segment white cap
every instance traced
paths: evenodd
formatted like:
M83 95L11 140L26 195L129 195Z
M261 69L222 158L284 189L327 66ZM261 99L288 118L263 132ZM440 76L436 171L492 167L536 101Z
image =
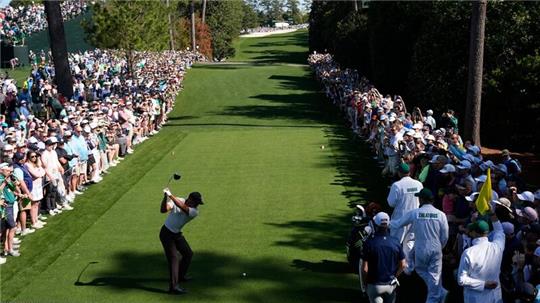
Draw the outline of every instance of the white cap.
M440 155L434 155L430 161L428 162L431 163L436 163L439 159Z
M0 169L3 169L9 167L9 164L5 162L0 164Z
M412 128L415 129L422 129L423 128L421 124L419 123L415 123L417 124L414 124Z
M41 149L45 149L46 147L44 142L39 142L37 145L38 148Z
M377 226L381 226L383 224L388 225L390 222L390 218L388 214L384 212L380 212L378 213L377 213L373 220Z
M481 175L478 177L474 179L478 182L480 182L485 183L487 179L487 175Z
M33 144L37 144L38 142L38 140L34 137L30 137L28 140L29 143Z
M83 132L90 133L91 132L91 128L87 125L88 126L85 126L83 130L85 131Z
M479 192L475 192L470 195L465 197L465 198L467 201L472 202L476 200L476 198L479 194Z
M415 133L417 133L413 130L410 130L405 133L405 134L409 136L414 136Z
M9 150L13 150L15 148L10 144L5 144L3 150L5 151Z
M508 222L503 222L502 224L503 230L506 235L510 235L514 233L514 225L512 223Z
M470 161L466 160L462 160L464 161L461 161L459 165L458 164L457 168L462 169L471 169L472 165Z
M464 154L463 157L465 160L471 161L469 162L473 162L475 161L475 157L471 154Z
M528 191L525 191L517 195L518 199L522 201L525 201L534 202L535 198L535 196L532 192Z
M433 110L429 109L426 111L427 115L431 116L432 114L433 116Z
M492 168L493 170L494 166L494 164L491 160L487 160L489 161L486 161L480 164L479 166L482 171L487 171L488 168Z
M53 143L58 143L58 141L56 137L54 136L52 137L51 137L47 140L49 140Z
M434 141L437 139L432 135L430 134L426 136L426 140L429 140Z
M454 165L450 164L447 164L443 167L444 168L439 171L442 173L452 173L456 172L456 169Z

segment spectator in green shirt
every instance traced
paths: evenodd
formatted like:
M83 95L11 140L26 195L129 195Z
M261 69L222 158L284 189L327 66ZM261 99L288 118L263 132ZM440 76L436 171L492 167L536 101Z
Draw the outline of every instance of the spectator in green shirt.
M8 255L17 257L21 254L13 248L13 239L15 235L16 223L16 219L18 210L17 199L18 192L16 183L14 183L11 176L14 168L7 163L2 163L0 166L0 189L4 197L5 205L6 229L4 234L5 238L4 245L4 255Z

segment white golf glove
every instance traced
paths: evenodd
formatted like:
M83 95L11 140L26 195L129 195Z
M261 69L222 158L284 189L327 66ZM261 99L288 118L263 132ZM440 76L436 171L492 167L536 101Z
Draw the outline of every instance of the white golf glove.
M171 196L172 195L169 189L167 188L166 187L163 191L167 196Z

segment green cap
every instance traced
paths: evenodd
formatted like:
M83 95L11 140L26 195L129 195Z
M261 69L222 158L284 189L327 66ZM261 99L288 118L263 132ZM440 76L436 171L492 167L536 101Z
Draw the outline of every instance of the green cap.
M419 191L419 192L415 194L416 197L423 198L423 199L432 201L434 197L432 191L427 188L423 188L423 189Z
M406 174L410 172L410 168L408 164L406 163L402 163L400 164L399 164L397 168L398 172Z
M467 229L470 231L474 231L481 234L485 234L485 233L489 232L489 225L486 221L482 220L478 220L477 222L471 223L467 226Z

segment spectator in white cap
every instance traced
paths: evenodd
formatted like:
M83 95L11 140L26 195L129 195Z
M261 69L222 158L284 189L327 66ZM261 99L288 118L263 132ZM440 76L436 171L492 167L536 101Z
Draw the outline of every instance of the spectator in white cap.
M57 214L62 212L62 209L70 210L73 208L67 204L67 200L65 200L65 195L66 193L62 175L64 174L64 170L58 159L58 156L55 149L56 149L57 140L55 137L51 137L45 142L46 148L41 155L41 159L47 178L48 186L46 201L47 199L47 209L51 215Z
M470 173L472 167L471 163L467 160L463 160L455 167L458 169L457 174L458 178L456 184L456 188L459 195L464 196L470 195L477 187L476 182Z
M517 194L516 193L516 197L521 203L522 204L528 206L532 206L534 203L535 197L533 193L529 191L524 191L524 192Z
M373 219L376 226L375 234L365 242L363 248L362 281L367 284L366 288L370 302L374 303L376 302L393 303L395 300L396 289L398 285L397 277L399 276L405 266L405 257L398 239L389 235L388 230L390 221L390 217L385 212L379 212Z
M494 203L495 208L495 212L501 221L505 222L514 220L512 205L511 201L506 198L502 197L497 199L492 200L493 205Z
M451 174L456 172L456 169L454 165L450 164L446 164L440 171L441 173L446 174Z
M518 232L516 236L522 241L523 231L529 230L527 229L534 223L538 223L538 213L531 207L526 207L522 209L516 209L516 214L518 217L518 222L522 225L519 232Z
M426 112L426 116L424 119L424 123L430 127L432 131L433 130L436 129L436 121L433 117L433 110L429 109Z

